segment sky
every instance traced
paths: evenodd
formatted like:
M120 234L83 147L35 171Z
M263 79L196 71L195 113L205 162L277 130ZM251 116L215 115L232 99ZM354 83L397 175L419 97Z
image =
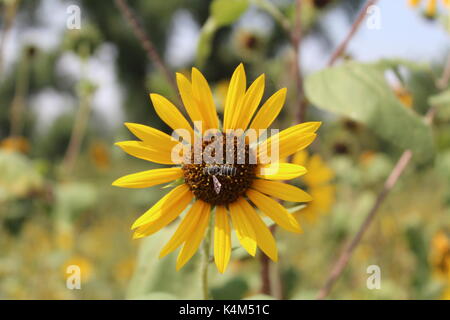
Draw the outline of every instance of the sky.
M365 22L349 44L348 51L356 59L362 61L371 61L386 57L418 60L424 62L441 62L445 54L450 48L450 36L439 23L428 21L422 17L421 11L407 6L407 0L380 0L377 5L380 13L380 29L369 28ZM67 17L66 8L74 1L45 0L39 9L43 27L24 30L14 28L7 39L5 47L5 68L11 67L23 44L32 43L44 50L50 50L58 44L65 30ZM88 64L88 77L97 83L99 88L94 97L93 108L112 126L122 121L123 113L121 108L123 93L120 89L120 82L116 76L114 64L117 53L113 44L107 43L100 47ZM195 22L187 11L181 10L174 14L171 35L168 42L168 49L165 56L166 61L176 69L191 64L195 56L196 45L201 27ZM46 88L43 92L33 98L31 104L38 115L41 126L45 127L60 114L76 102L51 88ZM330 53L324 51L320 44L312 38L306 38L302 47L301 62L308 73L324 68ZM337 11L330 10L323 18L336 47L344 38L350 27L346 18ZM80 61L72 54L66 54L58 63L58 72L75 82L80 78ZM262 30L268 30L273 26L267 18L256 10L249 10L236 25L253 26Z

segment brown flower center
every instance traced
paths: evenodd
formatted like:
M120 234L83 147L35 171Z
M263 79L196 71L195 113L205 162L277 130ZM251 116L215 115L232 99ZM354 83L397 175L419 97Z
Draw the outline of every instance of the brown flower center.
M254 154L248 144L235 137L228 139L231 142L227 143L227 137L224 136L217 139L209 141L204 141L202 145L198 147L197 155L195 153L195 147L191 147L191 154L186 158L182 168L184 172L184 176L185 182L193 193L195 197L213 205L226 205L232 203L245 194L246 190L251 186L252 182L255 178L256 165L254 159ZM219 156L221 152L223 157L216 157L216 151ZM198 157L201 153L201 162Z

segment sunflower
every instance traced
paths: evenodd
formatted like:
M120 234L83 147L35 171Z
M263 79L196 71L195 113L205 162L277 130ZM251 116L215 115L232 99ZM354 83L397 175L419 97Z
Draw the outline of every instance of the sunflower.
M439 277L445 280L450 284L450 237L443 231L438 231L434 236L432 240L432 248L430 257L432 266L435 274Z
M15 136L17 137L9 137L4 139L0 141L0 149L2 150L9 151L14 152L12 151L19 152L25 154L29 152L30 148L30 144L26 138L19 136Z
M400 86L396 86L393 90L395 95L400 102L407 108L412 108L413 104L413 97L411 93L406 89Z
M306 173L306 169L301 165L277 162L267 162L267 149L282 159L305 148L313 142L321 122L310 122L299 124L265 138L250 138L246 134L255 129L259 134L271 125L280 112L286 97L286 88L281 89L274 94L257 110L263 95L265 76L261 75L247 88L244 67L241 63L233 73L226 96L223 120L224 125L220 125L210 88L207 81L199 70L192 68L191 80L177 72L176 79L180 95L187 113L193 123L194 127L169 100L157 94L149 94L157 115L178 135L178 139L153 128L139 124L125 123L126 127L141 140L115 143L127 153L138 158L173 167L150 170L125 176L113 182L114 186L130 188L144 188L174 181L179 183L151 208L136 220L132 226L135 238L141 238L154 234L183 214L183 218L173 236L161 251L160 258L182 246L177 258L176 269L182 268L198 249L211 221L211 228L214 232L214 259L218 270L222 273L226 270L231 254L231 228L233 227L241 246L253 257L258 246L272 261L277 261L277 248L274 238L256 208L286 230L301 233L301 227L294 217L278 202L271 197L296 202L306 202L312 200L311 196L302 190L282 181L295 178ZM226 155L233 154L227 163L211 161L210 156ZM211 132L215 133L215 137L195 142L197 138L206 136ZM222 152L210 151L212 145L222 147ZM278 152L273 151L274 146L278 147Z
M436 16L437 10L437 0L428 0L427 2L426 0L425 11L425 15L430 18L434 18ZM423 0L408 0L408 5L412 7L416 7L420 5L422 1ZM446 7L450 7L450 0L442 0L443 5Z
M304 166L308 168L308 173L303 178L304 183L306 184L308 193L315 199L309 203L306 207L294 213L296 217L300 218L304 217L308 222L315 222L320 214L323 214L329 212L335 200L335 186L330 182L334 179L335 175L334 171L329 167L326 164L319 154L315 154L310 157L307 152L303 150L295 154L292 162L295 164Z

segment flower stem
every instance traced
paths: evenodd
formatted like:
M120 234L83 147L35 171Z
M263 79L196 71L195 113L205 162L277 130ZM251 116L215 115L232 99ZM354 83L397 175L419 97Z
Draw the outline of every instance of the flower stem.
M210 256L211 245L212 227L212 223L210 222L210 224L207 230L205 238L203 242L203 252L201 266L201 275L202 289L203 299L208 301L210 297L209 293L208 280L208 269L210 261L211 261ZM211 221L213 221L212 217Z

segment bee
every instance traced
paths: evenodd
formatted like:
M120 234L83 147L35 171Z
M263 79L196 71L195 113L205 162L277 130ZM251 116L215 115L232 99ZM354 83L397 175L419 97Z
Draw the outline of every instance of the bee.
M210 166L204 167L203 172L206 175L208 175L212 176L213 184L216 194L219 194L222 186L220 182L217 177L217 175L228 176L232 176L236 175L238 169L230 165L212 165Z

